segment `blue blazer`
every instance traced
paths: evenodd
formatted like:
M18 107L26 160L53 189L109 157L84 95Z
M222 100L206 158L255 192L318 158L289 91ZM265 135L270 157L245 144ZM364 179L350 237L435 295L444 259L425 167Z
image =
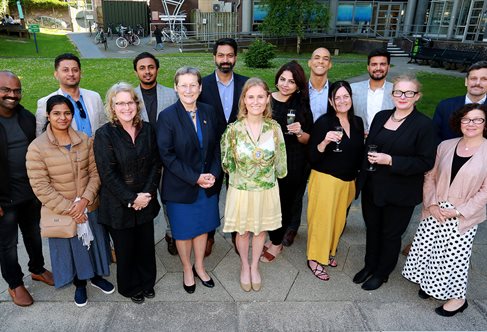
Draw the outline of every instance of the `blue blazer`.
M164 167L160 191L162 200L181 203L192 203L196 201L200 186L196 183L201 173L211 173L218 179L221 174L221 163L219 137L217 132L215 112L212 106L197 102L198 117L203 137L203 148L201 149L193 123L179 100L174 104L170 106L160 113L157 123L157 142L161 159ZM219 192L215 186L205 189L207 196L211 196Z
M211 105L215 110L217 118L219 135L221 136L229 123L236 121L238 113L238 105L240 96L244 85L248 78L248 77L233 73L234 77L234 93L232 110L228 122L227 122L220 97L216 79L215 72L202 78L202 91L199 97L198 101Z
M465 95L459 96L442 100L437 106L433 117L433 121L437 130L440 141L442 141L453 138L462 136L452 131L449 124L449 120L452 114L463 106L465 105ZM487 99L484 103L484 105L487 104Z

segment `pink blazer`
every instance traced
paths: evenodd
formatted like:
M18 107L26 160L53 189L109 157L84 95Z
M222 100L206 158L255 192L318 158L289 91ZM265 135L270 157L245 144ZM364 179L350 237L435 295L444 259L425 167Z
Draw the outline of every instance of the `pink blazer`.
M422 218L428 217L430 214L428 210L429 207L436 204L441 201L447 201L454 205L461 214L459 228L459 232L463 234L472 227L482 222L486 219L487 190L487 140L485 140L476 152L460 169L450 186L452 162L455 150L460 138L456 138L444 141L438 146L435 164L432 170L426 173L423 189L423 203Z

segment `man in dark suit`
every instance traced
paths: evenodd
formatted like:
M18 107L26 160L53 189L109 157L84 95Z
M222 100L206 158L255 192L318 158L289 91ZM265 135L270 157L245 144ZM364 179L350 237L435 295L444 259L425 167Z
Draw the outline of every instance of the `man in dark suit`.
M216 111L218 136L219 140L225 130L228 124L233 122L237 119L239 98L243 87L248 78L244 76L234 73L233 69L236 63L238 47L237 42L231 38L223 38L217 40L213 48L213 54L216 67L215 71L202 79L202 91L198 100L201 102L212 105ZM205 256L210 256L214 242L214 237L215 231L208 233L208 241ZM222 179L215 184L216 188L220 189L223 181L223 177L219 177ZM232 241L234 242L235 237L232 233Z
M433 121L437 129L439 137L441 141L460 136L451 130L449 124L449 120L454 111L469 103L473 103L486 104L487 84L487 61L479 61L468 68L465 80L465 85L467 89L467 94L443 100L437 106L433 117Z

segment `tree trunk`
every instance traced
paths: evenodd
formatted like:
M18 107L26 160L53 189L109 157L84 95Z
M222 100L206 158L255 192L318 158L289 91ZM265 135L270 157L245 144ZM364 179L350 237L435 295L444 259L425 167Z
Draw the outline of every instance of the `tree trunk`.
M297 42L296 49L297 47L297 52L298 56L300 54L301 46L301 37L299 36L297 36Z

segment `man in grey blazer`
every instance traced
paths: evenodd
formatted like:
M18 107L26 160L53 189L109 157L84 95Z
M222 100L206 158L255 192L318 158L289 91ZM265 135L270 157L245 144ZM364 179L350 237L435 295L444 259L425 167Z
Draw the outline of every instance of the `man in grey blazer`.
M134 70L140 82L140 83L135 89L140 101L144 101L141 110L141 115L143 120L149 122L155 130L157 120L159 113L177 101L177 97L174 89L162 86L163 85L157 83L157 79L159 68L159 61L152 53L144 52L136 56L136 57L133 61Z
M157 118L162 111L177 101L177 96L174 90L163 86L157 83L157 79L159 70L159 61L152 53L144 52L136 56L133 61L133 66L135 73L141 83L134 89L140 101L144 101L141 105L141 114L143 121L149 122L156 131ZM175 242L172 235L165 206L163 203L163 211L166 222L166 232L165 239L167 243L168 252L172 255L177 255L177 250ZM162 221L162 211L155 219L156 223Z
M394 107L392 99L392 92L393 84L385 80L390 66L390 53L385 50L378 49L369 53L367 69L370 79L351 84L354 110L356 115L361 117L364 121L366 134L368 134L371 123L376 113L382 110L391 109Z
M82 131L91 137L97 129L107 122L102 100L100 96L97 92L80 88L79 85L81 77L81 64L79 58L73 54L69 53L65 53L56 57L54 64L55 69L54 74L59 83L60 88L56 91L38 100L36 115L36 135L39 136L43 131L47 122L46 107L46 103L49 98L54 95L63 95L69 99L73 105L75 110L74 118L72 122L72 127L76 130Z

